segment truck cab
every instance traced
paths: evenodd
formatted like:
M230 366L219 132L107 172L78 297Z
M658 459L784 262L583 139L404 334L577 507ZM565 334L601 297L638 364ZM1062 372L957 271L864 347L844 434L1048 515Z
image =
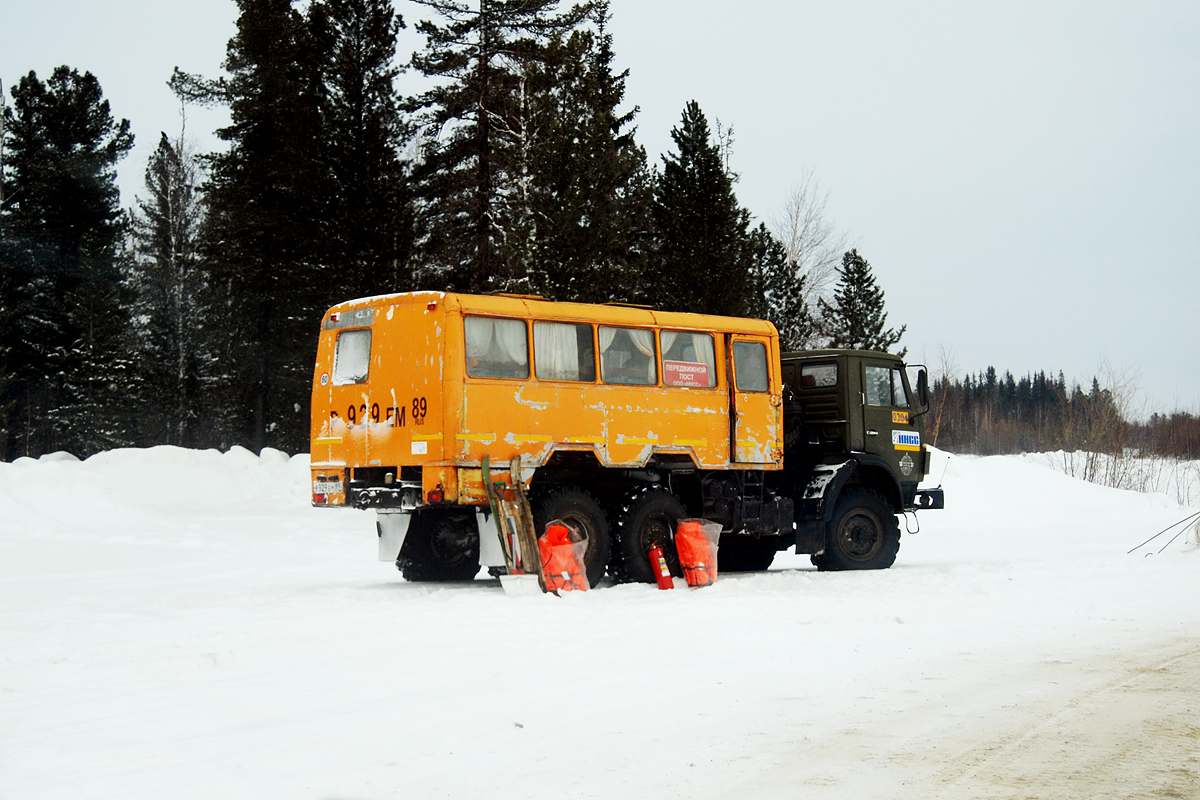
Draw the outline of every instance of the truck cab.
M924 416L928 403L926 371L917 367L915 387L910 384L909 370L900 357L883 352L854 350L819 350L782 353L781 366L784 384L785 458L797 506L797 551L811 553L815 564L832 568L877 568L888 560L889 543L872 543L873 558L837 560L839 507L846 509L852 495L875 507L885 506L889 515L943 506L942 490L918 490L918 484L929 472L929 453L924 441ZM874 509L876 528L888 528L892 524L879 507ZM877 537L890 538L884 530L876 530ZM858 536L868 535L860 523Z

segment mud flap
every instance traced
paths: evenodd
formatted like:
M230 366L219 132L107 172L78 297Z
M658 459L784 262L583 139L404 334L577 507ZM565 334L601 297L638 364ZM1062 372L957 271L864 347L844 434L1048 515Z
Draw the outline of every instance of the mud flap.
M385 562L395 562L398 557L408 530L412 515L408 513L388 513L380 510L377 514L377 528L379 537L378 552L378 560Z
M483 508L476 508L476 520L479 533L480 549L480 565L486 567L506 567L506 562L504 552L494 526L488 519L490 511Z
M832 511L834 503L843 485L857 467L857 462L851 459L838 464L816 466L797 500L796 527L796 553L820 554L825 549L825 524Z

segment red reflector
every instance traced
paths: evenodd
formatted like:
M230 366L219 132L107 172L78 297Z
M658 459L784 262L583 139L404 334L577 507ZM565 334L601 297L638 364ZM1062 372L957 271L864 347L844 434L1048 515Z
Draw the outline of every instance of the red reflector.
M427 311L433 311L437 308L437 303L435 302L429 302L427 305Z
M313 504L327 504L327 495L322 493L323 494L313 494Z
M441 503L444 499L444 491L440 489L436 489L429 492L427 496L427 502L430 504Z

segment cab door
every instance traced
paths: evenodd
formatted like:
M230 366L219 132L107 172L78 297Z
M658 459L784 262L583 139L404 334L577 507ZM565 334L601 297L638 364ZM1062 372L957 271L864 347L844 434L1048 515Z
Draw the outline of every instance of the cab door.
M731 429L731 461L738 463L764 464L773 462L772 451L781 448L781 411L778 403L773 402L772 382L769 340L765 338L733 335L725 337L730 365Z
M864 451L882 457L901 480L913 474L918 462L921 446L919 432L911 423L911 396L900 364L888 361L864 359L862 366L863 396Z

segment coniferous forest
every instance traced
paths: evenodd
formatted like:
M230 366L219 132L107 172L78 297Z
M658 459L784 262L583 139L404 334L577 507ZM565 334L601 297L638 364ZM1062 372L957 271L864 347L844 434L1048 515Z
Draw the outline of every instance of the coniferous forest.
M425 47L410 58L397 52L397 33L408 24L386 0L238 0L237 29L227 46L223 75L164 75L182 104L227 107L231 122L217 133L225 146L216 153L196 153L184 133L162 134L144 172L144 188L125 210L116 187L116 167L134 144L129 122L109 106L96 75L67 65L42 78L31 71L8 90L0 133L0 461L64 450L83 456L114 447L171 444L192 447L307 450L309 386L320 318L329 305L354 297L415 290L527 293L564 301L641 303L664 309L767 318L777 324L785 350L824 345L895 350L906 328L888 328L883 296L867 261L819 217L824 201L805 184L790 205L791 221L775 227L756 222L736 197L729 130L715 129L695 101L682 107L671 151L652 161L634 139L637 109L628 102L603 0L569 6L556 0L480 0L476 5L420 0ZM951 449L981 452L1071 446L1071 415L1100 415L1106 390L1068 391L1061 377L1000 378L984 376L935 381L930 440ZM1197 425L1167 432L1152 421L1145 429L1181 452L1194 452ZM407 96L396 88L402 70L421 77L422 93Z

